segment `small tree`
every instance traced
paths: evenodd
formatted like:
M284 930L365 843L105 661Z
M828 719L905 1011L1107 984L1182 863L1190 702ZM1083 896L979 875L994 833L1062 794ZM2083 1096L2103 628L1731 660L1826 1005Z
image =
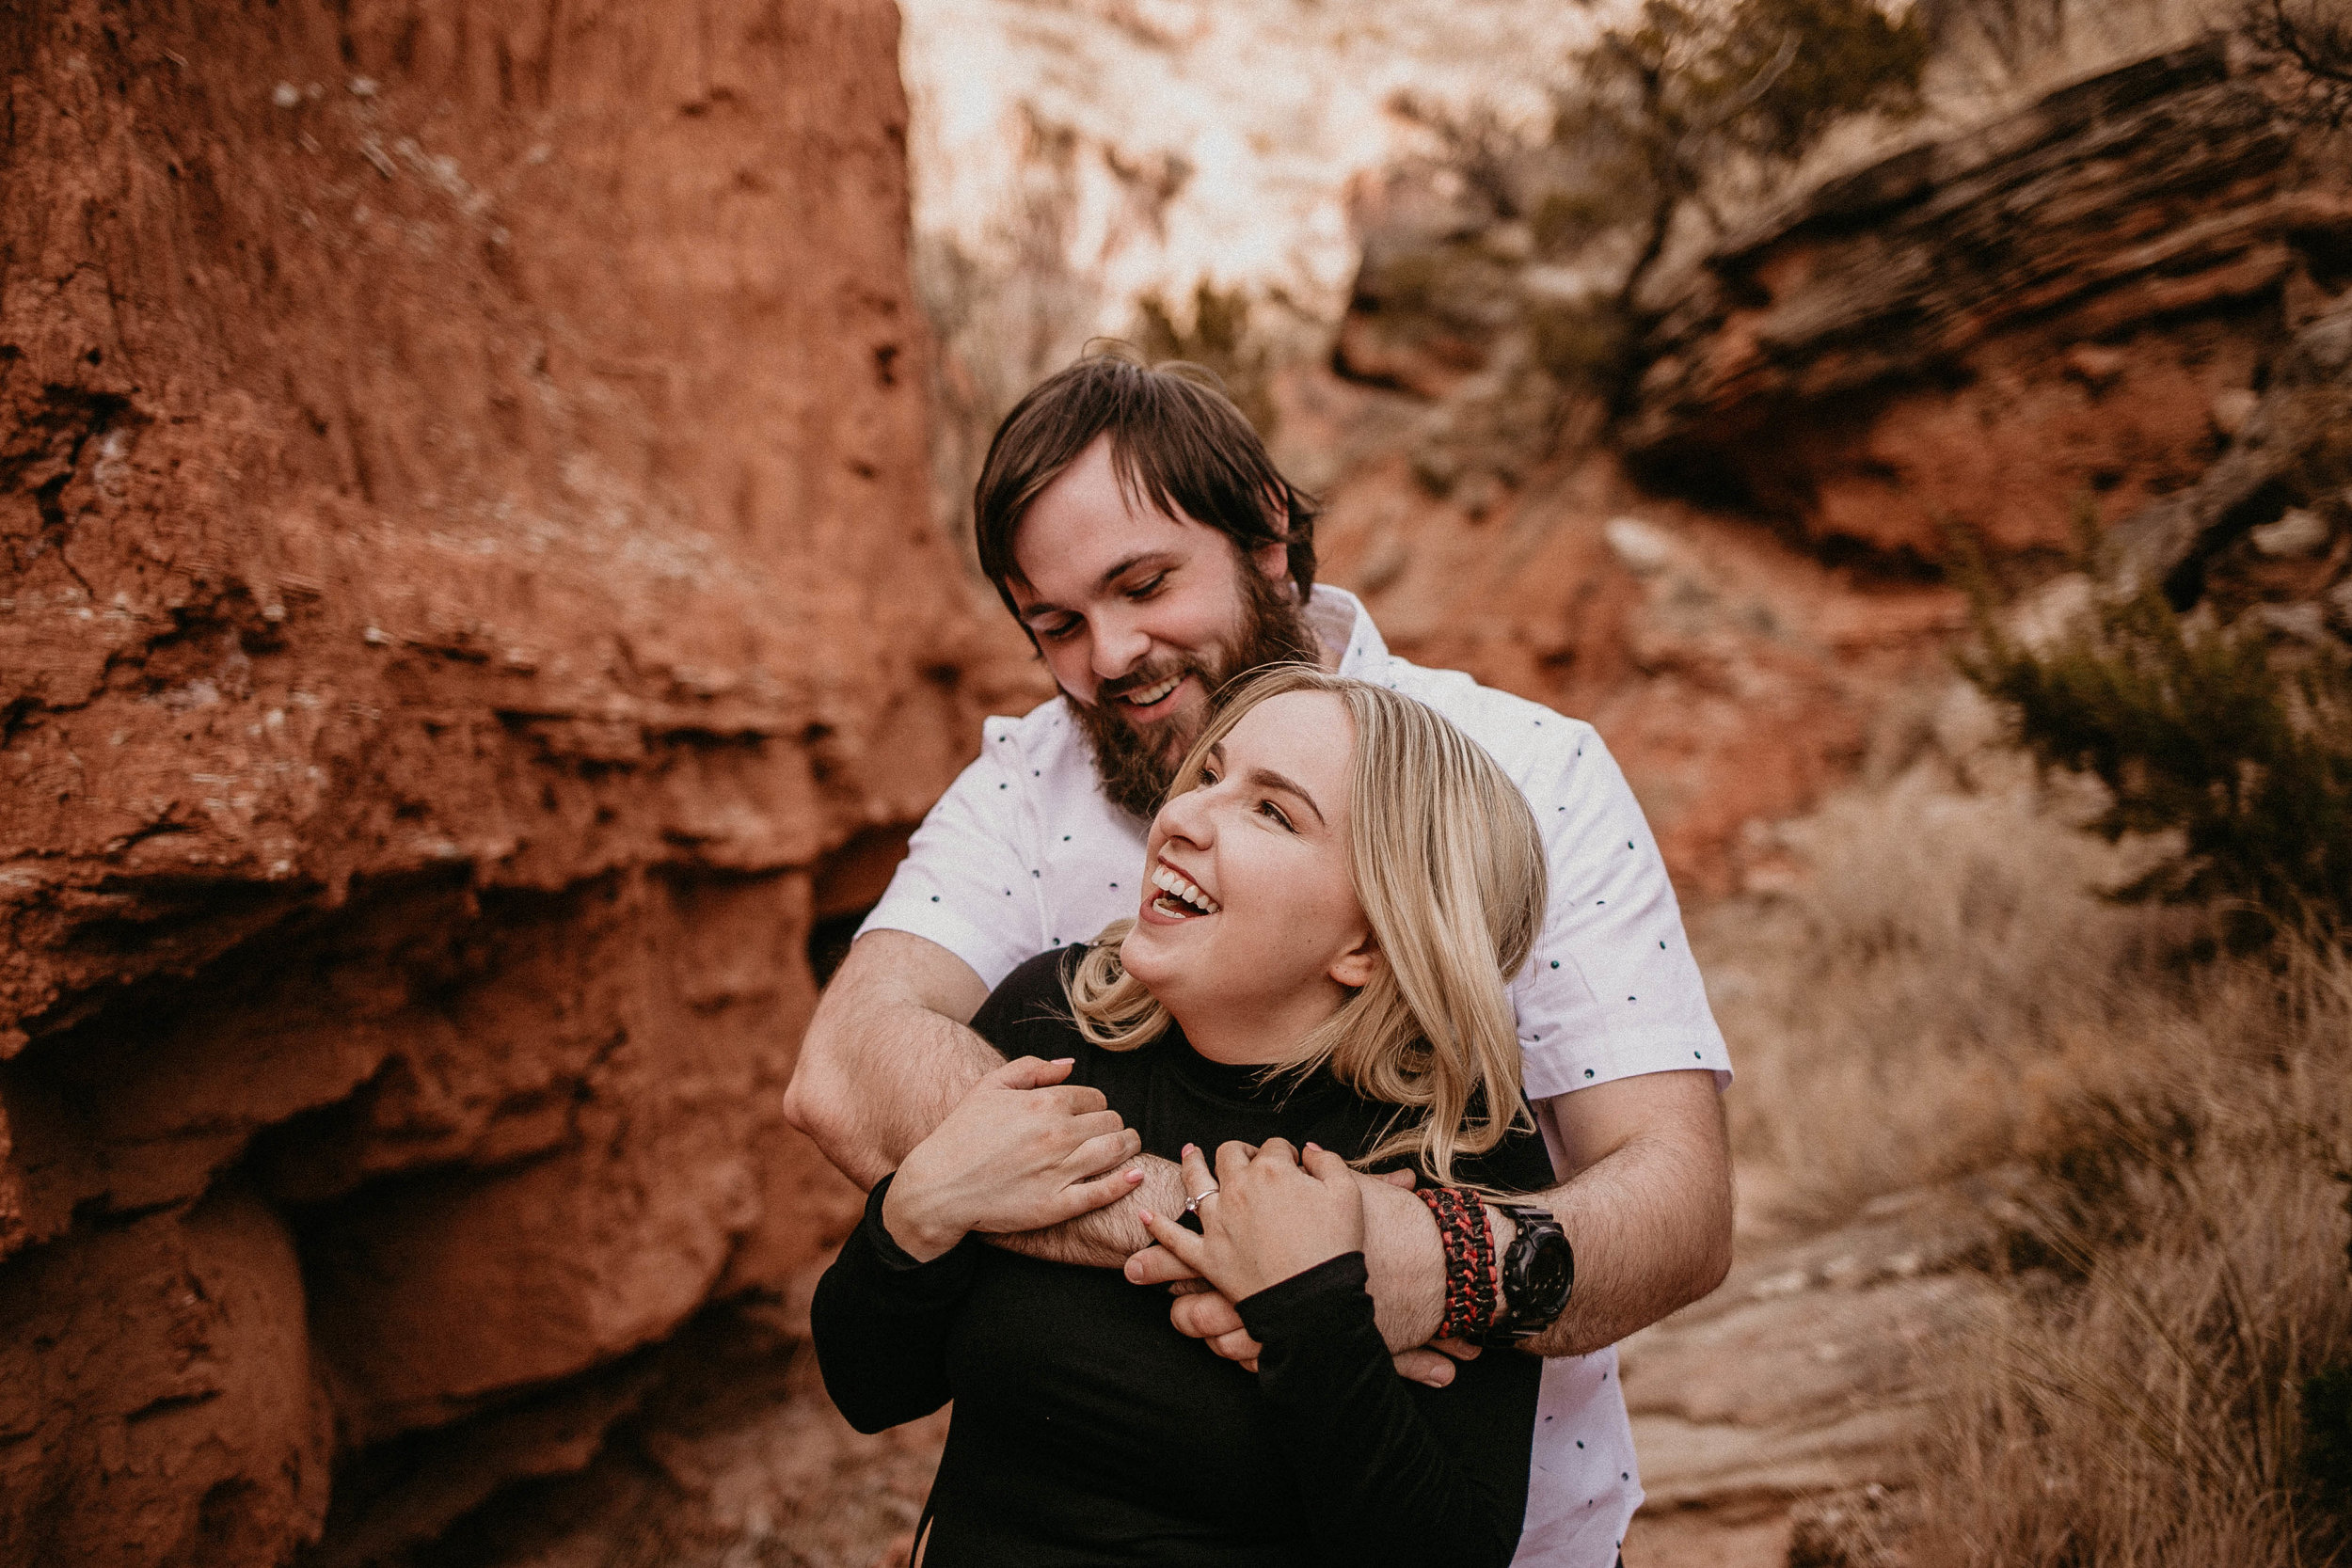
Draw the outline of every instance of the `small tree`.
M2189 626L2153 587L2135 599L2104 609L2095 626L2045 653L2024 646L2001 630L1978 594L1980 651L1963 660L1963 670L1981 689L2011 709L2021 741L2042 762L2097 777L2110 800L2096 826L2111 839L2129 833L2178 832L2183 851L2122 891L2122 896L2216 902L2242 944L2263 941L2283 925L2341 933L2352 910L2352 678L2332 653L2290 658L2260 636Z
M2291 107L2305 120L2337 130L2352 119L2352 10L2344 9L2341 0L2247 0L2238 19L2238 30L2265 62L2287 75Z
M1272 436L1277 414L1272 388L1272 356L1268 345L1251 327L1252 301L1242 287L1221 292L1203 277L1196 282L1189 330L1179 325L1175 311L1157 291L1145 293L1137 301L1136 342L1150 361L1182 360L1206 367L1223 382L1230 396L1263 437Z
M1720 230L1708 195L1728 169L1768 176L1794 165L1834 121L1872 109L1899 114L1915 113L1931 42L1915 8L1894 22L1870 0L1740 0L1725 8L1687 0L1646 0L1635 21L1606 33L1579 61L1580 92L1563 97L1555 136L1593 155L1594 188L1626 190L1634 201L1641 242L1617 291L1618 310L1629 319L1686 204L1696 202Z

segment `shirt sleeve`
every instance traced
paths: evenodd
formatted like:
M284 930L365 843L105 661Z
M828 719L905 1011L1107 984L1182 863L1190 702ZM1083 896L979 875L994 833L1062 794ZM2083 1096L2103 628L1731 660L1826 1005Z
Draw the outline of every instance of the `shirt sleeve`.
M1248 1333L1261 1342L1260 1388L1297 1477L1299 1501L1325 1560L1357 1565L1448 1563L1465 1568L1509 1563L1517 1547L1526 1501L1524 1444L1499 1456L1478 1449L1479 1440L1500 1437L1493 1421L1474 1422L1441 1435L1394 1366L1375 1323L1363 1254L1343 1254L1237 1303ZM1491 1473L1506 1469L1518 1486L1499 1485Z
M870 1434L930 1414L949 1402L951 1389L946 1362L947 1336L975 1273L977 1239L969 1236L937 1259L918 1262L896 1243L882 1222L882 1207L893 1178L885 1177L868 1196L865 1216L819 1280L811 1307L811 1336L827 1394L855 1430Z
M1679 1069L1712 1070L1721 1088L1731 1081L1728 1055L1685 933L1676 895L1645 816L1614 759L1592 727L1537 708L1530 723L1555 728L1559 738L1534 737L1518 777L1547 846L1550 888L1546 918L1527 968L1513 987L1528 1097L1540 1100L1624 1077Z
M859 936L877 929L902 930L930 940L964 960L992 990L1019 964L1047 946L1032 859L1022 848L1032 835L1028 816L1032 803L998 753L1013 752L1006 732L992 723L981 755L967 767L924 818L882 897L860 927Z

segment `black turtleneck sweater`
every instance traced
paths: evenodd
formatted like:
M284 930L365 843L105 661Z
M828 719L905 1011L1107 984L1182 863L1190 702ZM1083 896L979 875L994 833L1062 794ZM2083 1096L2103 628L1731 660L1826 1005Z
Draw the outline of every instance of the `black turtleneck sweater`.
M949 1434L928 1508L926 1568L1122 1564L1230 1568L1309 1564L1507 1565L1522 1527L1541 1362L1498 1351L1459 1366L1452 1386L1437 1390L1398 1378L1375 1325L1361 1253L1340 1256L1237 1304L1251 1335L1266 1347L1254 1375L1175 1331L1165 1289L1131 1286L1118 1271L1039 1262L969 1238L941 1258L918 1264L893 1243L880 1218L886 1180L815 1294L814 1338L827 1389L854 1427L873 1433L955 1403ZM1025 963L987 1000L972 1026L1009 1056L1076 1057L1070 1082L1098 1087L1152 1154L1174 1160L1185 1142L1312 1140L1352 1158L1371 1148L1396 1112L1323 1075L1294 1086L1199 1056L1175 1030L1136 1052L1106 1052L1087 1042L1070 1021L1060 977L1067 948ZM1520 1130L1486 1157L1457 1162L1457 1177L1504 1190L1532 1192L1551 1184L1550 1167L1537 1133Z

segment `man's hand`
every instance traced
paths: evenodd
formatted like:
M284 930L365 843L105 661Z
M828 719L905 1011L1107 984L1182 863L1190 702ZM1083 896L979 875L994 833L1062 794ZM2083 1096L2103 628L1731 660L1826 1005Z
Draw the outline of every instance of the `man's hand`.
M988 987L962 958L927 939L897 930L877 930L859 938L828 987L807 1029L786 1098L786 1117L811 1137L836 1166L866 1189L898 1167L982 1078L1004 1066L1003 1055L966 1025L987 996ZM1148 1156L1133 1162L1144 1176L1132 1196L1044 1230L990 1238L993 1243L1032 1257L1085 1266L1117 1267L1150 1241L1139 1217L1139 1203L1167 1209L1183 1203L1175 1164Z

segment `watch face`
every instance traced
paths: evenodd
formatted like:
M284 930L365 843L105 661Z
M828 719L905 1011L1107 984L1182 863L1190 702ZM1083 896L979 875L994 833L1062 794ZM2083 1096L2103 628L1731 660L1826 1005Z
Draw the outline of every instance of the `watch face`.
M1566 1302L1570 1283L1565 1248L1548 1238L1539 1243L1526 1268L1526 1295L1531 1306L1550 1307L1554 1312Z
M1572 1291L1573 1256L1565 1237L1549 1228L1531 1236L1532 1245L1517 1259L1516 1277L1507 1288L1513 1303L1513 1315L1533 1326L1549 1323L1565 1307Z

